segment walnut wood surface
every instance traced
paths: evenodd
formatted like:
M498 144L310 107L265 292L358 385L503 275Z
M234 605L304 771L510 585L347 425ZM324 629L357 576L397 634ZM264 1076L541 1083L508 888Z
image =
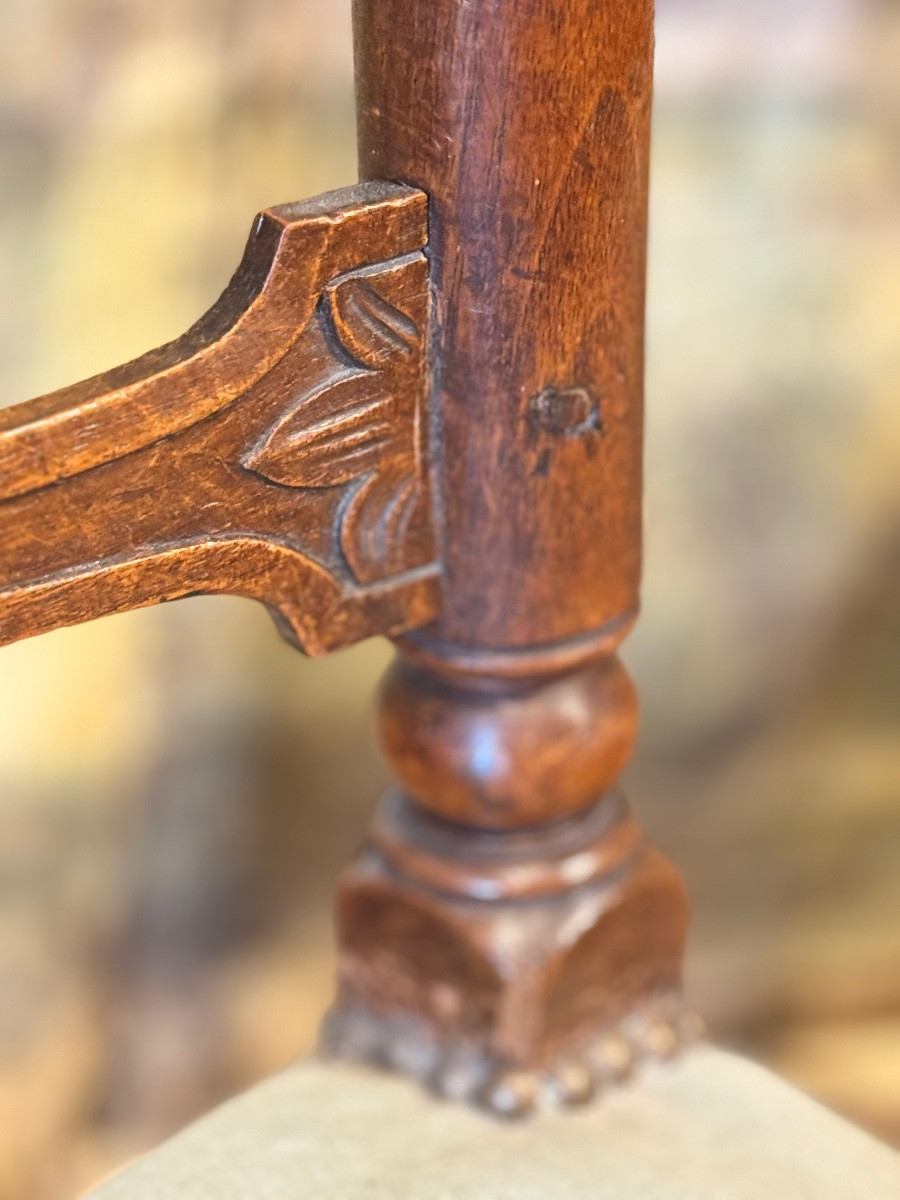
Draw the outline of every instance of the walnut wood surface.
M361 176L395 179L428 192L431 210L430 247L436 302L435 420L439 428L444 606L435 637L466 646L532 648L595 631L637 608L640 554L644 287L648 156L653 44L651 0L355 0Z
M375 633L398 631L421 623L436 612L438 600L426 442L423 433L429 303L426 197L412 189L376 182L265 212L256 220L243 262L221 300L185 337L114 371L0 413L0 643L128 608L200 592L233 592L263 601L276 613L285 632L310 653L319 653Z
M339 1052L401 1064L450 1096L478 1100L507 1115L529 1110L546 1084L574 1103L593 1094L609 1067L596 1045L625 1038L628 1056L673 1051L683 1035L679 993L687 914L683 886L671 866L645 843L616 784L633 746L637 721L636 693L614 653L637 615L640 566L644 276L652 46L652 0L354 0L362 176L394 178L428 193L435 321L432 426L444 606L437 621L400 639L401 653L382 690L379 726L385 754L404 792L390 792L379 810L370 844L339 884L340 991L328 1034ZM636 1044L629 1031L650 1026L656 1034Z
M488 829L528 826L579 812L614 785L631 755L637 728L637 699L632 682L617 658L600 658L573 672L548 677L544 682L496 680L486 688L484 675L468 680L444 676L400 656L383 684L379 725L382 745L395 773L409 795L432 814L470 826Z
M219 304L181 340L104 376L0 414L0 642L113 611L200 591L231 591L263 600L304 650L320 653L373 633L406 634L382 693L379 732L399 784L382 802L370 843L338 884L339 996L328 1030L335 1050L408 1069L452 1097L479 1100L508 1115L529 1110L544 1084L573 1104L629 1069L635 1056L670 1054L689 1033L679 1004L687 909L676 872L645 842L616 783L635 742L638 704L615 652L636 618L640 569L644 273L652 43L652 0L354 0L361 173L368 184L259 217L243 265Z

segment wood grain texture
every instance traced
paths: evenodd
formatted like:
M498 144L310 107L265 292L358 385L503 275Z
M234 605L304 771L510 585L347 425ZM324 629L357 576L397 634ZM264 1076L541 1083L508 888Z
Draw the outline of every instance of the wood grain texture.
M361 177L397 179L428 192L436 311L435 420L439 428L444 606L436 637L466 646L525 648L582 636L637 609L640 560L644 282L653 33L651 0L531 0L526 6L495 0L355 0Z
M540 682L496 679L486 688L484 675L471 680L447 677L399 655L382 688L379 725L382 746L395 774L410 796L431 813L473 828L498 829L529 826L578 813L615 784L630 756L637 731L637 699L632 682L617 658L601 658L576 671L550 677Z
M287 635L309 653L321 653L369 635L417 626L436 612L438 600L427 451L422 414L425 401L429 303L426 198L412 189L372 182L306 202L268 210L257 217L240 270L213 309L182 338L125 366L45 397L0 412L0 643L101 615L198 592L229 592L253 597L271 607Z
M685 1035L679 985L687 919L685 892L676 872L645 842L616 785L633 747L637 724L636 694L615 653L637 616L640 567L644 272L653 30L651 0L430 0L354 0L362 176L393 178L428 192L435 315L432 429L444 602L439 620L398 640L402 651L381 692L380 732L387 759L404 791L389 793L378 812L370 844L338 886L339 996L328 1031L337 1052L399 1064L443 1092L512 1116L529 1110L553 1080L569 1079L563 1101L578 1103L603 1085L595 1047L610 1038L634 1058L635 1013L650 1013L656 1045L674 1053Z
M0 641L193 591L231 591L262 599L307 652L323 652L372 633L407 634L382 694L380 728L386 755L402 788L384 798L370 843L338 884L339 997L327 1030L333 1049L408 1069L445 1093L511 1115L529 1110L544 1086L563 1087L563 1102L582 1102L639 1056L668 1056L690 1035L679 998L687 909L679 876L644 840L616 784L635 742L638 703L615 652L636 618L640 570L644 272L652 51L652 0L354 0L361 170L368 184L258 218L243 265L220 303L180 341L102 377L0 415Z

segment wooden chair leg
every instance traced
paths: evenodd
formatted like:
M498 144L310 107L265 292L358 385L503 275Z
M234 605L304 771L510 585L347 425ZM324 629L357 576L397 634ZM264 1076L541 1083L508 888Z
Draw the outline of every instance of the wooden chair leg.
M678 875L645 843L616 784L636 737L637 700L615 652L637 616L640 569L644 276L653 29L651 0L355 0L361 186L260 214L239 272L218 304L183 338L126 366L0 415L0 644L76 621L202 591L252 595L272 608L290 639L321 654L375 633L399 637L400 655L382 691L381 734L400 787L383 801L369 846L339 884L340 982L328 1036L339 1051L401 1065L451 1093L515 1113L531 1107L543 1082L564 1100L583 1100L639 1052L670 1054L687 1032L679 997L687 905Z
M444 606L438 623L406 637L382 693L380 731L400 787L383 800L370 844L339 887L340 993L328 1036L338 1051L408 1066L450 1094L481 1097L500 1111L521 1111L534 1103L542 1078L566 1099L585 1099L603 1078L627 1069L632 1052L619 1035L649 1052L670 1053L686 1031L678 999L687 907L679 877L643 840L616 783L632 749L638 716L634 690L615 653L637 613L640 560L644 284L648 153L653 41L651 0L542 0L526 6L487 0L355 0L361 169L365 178L388 178L420 188L430 196L430 255L435 300L433 397Z

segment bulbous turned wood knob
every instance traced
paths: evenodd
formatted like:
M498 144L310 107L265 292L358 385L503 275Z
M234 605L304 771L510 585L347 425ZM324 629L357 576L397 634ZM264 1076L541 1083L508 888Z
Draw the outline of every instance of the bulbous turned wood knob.
M518 680L437 675L400 656L387 674L382 689L379 720L381 742L391 768L410 796L431 813L452 821L487 829L515 828L554 821L585 808L614 784L630 757L636 735L638 708L635 690L619 659L610 656L553 678Z

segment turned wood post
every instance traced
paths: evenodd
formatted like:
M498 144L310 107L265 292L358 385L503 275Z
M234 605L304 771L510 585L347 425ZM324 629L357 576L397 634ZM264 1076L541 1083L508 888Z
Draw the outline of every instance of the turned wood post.
M645 842L616 783L633 747L638 713L633 686L615 654L637 615L640 566L643 334L648 147L652 67L652 3L642 0L354 0L362 184L258 216L241 267L218 303L181 338L109 373L0 412L0 644L109 613L201 592L244 594L268 604L288 637L310 653L324 653L377 633L396 637L401 650L381 693L380 736L398 783L381 802L369 844L338 885L339 993L326 1033L335 1051L407 1069L448 1095L480 1101L503 1113L525 1112L541 1094L574 1103L625 1072L638 1054L670 1054L691 1029L679 1006L686 905L679 877Z
M567 1100L585 1099L604 1079L625 1069L635 1047L667 1052L680 1038L678 996L687 908L679 878L639 833L616 783L633 747L637 718L636 693L615 652L637 614L640 570L644 283L653 32L652 0L354 0L361 173L419 188L428 195L433 297L431 423L444 606L436 623L405 636L381 694L380 737L400 786L382 800L372 839L339 886L340 994L330 1025L331 1042L344 1053L385 1059L427 1077L448 1094L479 1097L502 1112L528 1108L545 1085Z

